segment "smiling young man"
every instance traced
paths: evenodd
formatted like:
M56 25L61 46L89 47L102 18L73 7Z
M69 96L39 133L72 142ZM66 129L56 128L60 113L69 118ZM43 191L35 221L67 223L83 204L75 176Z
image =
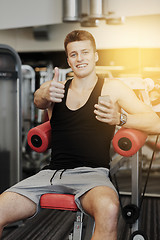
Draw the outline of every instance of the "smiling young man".
M110 145L115 129L115 125L123 125L128 128L134 128L151 133L160 133L160 121L157 115L147 106L137 99L136 95L125 85L119 81L114 79L105 83L104 80L98 78L95 67L98 57L94 38L88 31L76 30L67 35L64 42L68 63L73 71L73 78L63 83L58 81L58 68L55 68L55 74L53 80L44 83L35 93L34 99L35 105L39 108L48 110L52 131L52 144L51 163L37 174L23 181L12 187L0 196L0 231L2 232L4 226L8 223L34 215L39 207L39 200L41 195L47 192L53 192L74 194L76 203L81 210L95 218L95 230L91 240L117 240L117 222L119 210L119 203L117 194L115 189L109 178L110 149ZM97 101L100 95L107 95L106 100ZM121 107L125 110L126 114L120 112Z

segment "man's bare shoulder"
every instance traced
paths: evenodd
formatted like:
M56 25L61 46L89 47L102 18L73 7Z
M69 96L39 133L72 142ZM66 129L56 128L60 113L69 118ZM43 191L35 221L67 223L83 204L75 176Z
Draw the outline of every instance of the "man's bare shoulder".
M115 78L116 79L105 79L104 82L104 86L110 87L114 88L118 86L119 87L124 87L127 85L125 84L120 80Z
M119 98L119 94L122 93L127 90L127 86L121 81L118 79L105 79L104 84L102 90L102 95L109 95L116 99Z

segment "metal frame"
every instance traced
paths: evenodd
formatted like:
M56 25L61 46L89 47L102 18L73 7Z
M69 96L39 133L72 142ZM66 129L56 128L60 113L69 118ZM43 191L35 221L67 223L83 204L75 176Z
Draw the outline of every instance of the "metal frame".
M22 126L21 111L21 82L22 78L21 67L21 62L20 58L18 54L13 48L9 46L4 44L0 44L0 53L5 55L5 54L12 57L15 64L14 65L14 72L16 72L17 78L16 87L13 89L16 90L16 101L17 111L16 115L17 115L16 123L17 133L15 141L16 141L17 155L15 158L15 153L11 152L11 166L9 167L13 168L11 172L10 170L10 186L14 184L19 181L20 181L21 177L21 136L22 138L21 130ZM3 72L5 76L5 70L3 71L3 66L2 67L0 70L1 70L1 74L3 75ZM4 76L1 76L2 81L3 81L3 77ZM9 73L10 69L10 67L8 70ZM13 163L13 159L14 157L14 161ZM8 66L4 67L7 68L7 67ZM6 64L7 66L7 61Z
M141 150L139 150L136 154L130 157L124 157L119 155L121 158L118 162L111 167L110 172L111 176L115 174L123 165L125 163L128 161L131 161L131 204L133 204L137 206L138 207L140 207L140 200L142 188L142 177L141 173L142 167L141 154ZM131 229L131 233L140 230L140 216L133 225L132 223Z

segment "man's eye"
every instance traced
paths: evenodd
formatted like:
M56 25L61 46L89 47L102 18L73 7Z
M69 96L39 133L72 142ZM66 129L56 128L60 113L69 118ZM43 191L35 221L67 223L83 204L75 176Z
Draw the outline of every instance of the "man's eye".
M69 56L74 57L77 55L74 53Z

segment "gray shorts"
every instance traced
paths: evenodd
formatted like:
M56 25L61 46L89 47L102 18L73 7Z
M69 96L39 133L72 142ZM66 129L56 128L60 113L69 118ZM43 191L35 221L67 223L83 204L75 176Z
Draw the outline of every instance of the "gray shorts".
M48 193L54 193L71 194L75 195L75 201L79 209L84 212L80 202L80 197L85 193L91 189L97 186L107 186L111 188L116 192L117 192L115 188L109 178L109 170L106 168L99 168L81 167L71 169L66 169L63 173L63 170L58 170L57 172L54 170L42 170L38 173L17 183L17 184L6 190L8 192L15 192L24 196L28 198L37 204L37 213L41 209L39 204L41 195ZM52 182L52 186L50 180L53 176Z

